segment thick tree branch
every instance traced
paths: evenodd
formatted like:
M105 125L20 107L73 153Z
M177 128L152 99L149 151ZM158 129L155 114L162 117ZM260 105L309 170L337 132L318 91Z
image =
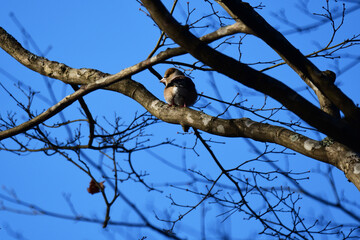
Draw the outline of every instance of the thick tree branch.
M158 25L170 37L193 56L219 72L247 86L272 97L278 101L309 124L325 134L330 136L338 141L346 144L356 150L360 150L359 132L344 121L336 119L325 113L301 96L296 92L281 82L269 76L255 70L246 65L239 62L211 48L197 38L186 29L179 24L169 13L160 0L149 1L151 0L143 0L142 2Z
M217 2L236 20L240 20L241 23L244 24L250 28L256 36L260 38L278 53L290 67L292 67L306 83L308 78L321 92L325 96L339 108L344 114L347 119L357 128L358 128L360 121L360 110L349 97L348 97L335 85L333 81L329 80L327 75L322 72L284 37L284 36L269 24L247 3L237 0L218 0Z

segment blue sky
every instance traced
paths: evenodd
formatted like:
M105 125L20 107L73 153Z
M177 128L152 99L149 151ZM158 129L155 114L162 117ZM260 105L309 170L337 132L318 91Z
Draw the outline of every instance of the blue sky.
M146 58L156 44L160 31L144 13L136 1L107 1L101 4L97 1L15 1L4 2L0 10L0 26L10 33L26 48L36 54L45 53L47 58L75 68L94 68L107 73L115 73ZM0 150L0 194L8 194L14 189L18 198L57 213L71 214L71 209L64 196L71 196L71 201L79 215L103 217L105 207L100 195L89 195L86 190L90 178L78 170L75 166L58 156L49 157L41 153L34 153L20 156ZM143 185L129 181L120 185L120 189L128 195L131 201L141 208L149 219L155 220L154 211L161 217L176 216L185 210L171 207L170 194L178 201L193 204L199 201L198 197L177 189L163 187L164 183L189 182L191 178L159 161L152 153L160 154L164 159L179 167L197 170L215 178L219 171L203 147L198 145L195 150L200 156L191 150L186 151L174 147L164 146L148 151L133 153L134 167L150 174L146 179L163 190L163 193L147 191ZM113 227L103 230L100 224L84 223L43 216L23 215L0 211L0 239L16 239L16 234L21 234L26 239L138 239L147 235L151 239L161 239L157 234L146 229ZM10 90L20 94L14 83L18 80L38 91L41 96L34 99L34 106L39 113L53 104L46 88L46 80L53 86L56 100L60 100L73 91L57 80L45 79L38 74L28 70L0 49L0 82ZM103 116L112 119L115 114L123 117L124 122L130 122L136 111L143 112L143 108L128 98L112 92L98 91L84 97L95 117L104 122ZM270 154L271 159L283 168L294 169L298 172L312 171L307 175L311 180L301 182L319 196L328 196L323 189L327 185L325 176L317 174L318 169L327 170L327 166L300 155L283 157L276 154ZM312 61L323 70L332 69L338 73L338 82L344 92L354 99L356 103L360 103L358 77L360 73L358 65L344 73L340 72L353 62L352 58L343 57L339 61L321 58ZM204 137L228 144L214 144L213 148L225 166L230 167L257 156L243 139L227 139L204 134ZM252 226L259 224L252 221L242 221L243 215L234 215L226 221L233 224L216 225L223 219L216 216L225 210L207 202L204 207L210 211L206 216L207 234L217 237L218 232L229 232L236 237L244 230L256 233ZM313 18L299 13L291 1L262 1L266 7L259 12L272 24L281 31L289 30L271 13L284 8L290 22L306 25L312 22ZM221 75L213 75L223 100L231 101L241 88L242 98L248 100L248 105L261 106L264 100L262 95L238 85ZM325 45L329 37L330 25L325 25L310 34L297 34L287 35L288 39L306 55ZM192 147L195 143L195 135L180 135L181 126L159 123L149 129L152 142L161 142L168 138L174 139L177 144ZM275 53L259 41L250 36L245 38L241 46L243 62L248 63L278 59ZM201 207L180 223L176 230L192 239L199 239L200 229ZM304 85L300 78L286 66L267 72L292 87L301 89ZM334 39L334 44L359 33L353 24L359 22L359 13L347 14L344 25ZM115 220L135 222L139 220L125 202L119 199L110 216ZM140 82L161 100L163 87L153 75L145 72L132 77ZM211 85L211 76L195 70L191 75L195 81L198 91L213 97L217 96ZM332 209L323 209L304 197L303 202L305 216L311 216L316 212L332 214L339 222L346 222L351 220ZM359 199L359 193L352 184L347 181L342 173L334 169L333 173L337 181L337 186L344 196ZM18 111L16 105L2 89L0 93L1 102L0 113L3 117L10 111ZM185 22L186 3L181 0L174 14L180 22ZM65 118L74 119L81 117L76 103L64 111ZM196 9L194 20L204 12L198 0L189 4ZM254 117L243 111L231 110L231 117ZM215 104L207 113L217 115L223 111L223 106ZM320 12L323 0L309 5L313 12ZM40 49L35 48L19 27L19 22ZM117 154L119 165L126 167L127 155ZM87 155L95 162L100 160L99 153L88 151ZM154 68L162 74L169 66L162 63ZM354 46L349 54L359 57L359 46ZM270 166L257 163L251 167L267 170ZM207 34L211 29L195 29L197 35ZM223 46L218 49L224 53L232 51L231 47ZM59 138L66 138L66 133L62 130L57 132ZM24 113L18 112L19 119L24 121ZM301 91L303 95L311 99L309 92ZM8 207L18 208L15 204L5 203ZM94 174L101 180L102 175L94 170ZM180 57L187 61L192 63L191 57ZM199 100L198 106L205 104L205 100ZM255 143L261 150L264 143ZM167 224L156 223L161 228ZM56 117L48 123L57 121ZM203 190L204 186L198 185Z

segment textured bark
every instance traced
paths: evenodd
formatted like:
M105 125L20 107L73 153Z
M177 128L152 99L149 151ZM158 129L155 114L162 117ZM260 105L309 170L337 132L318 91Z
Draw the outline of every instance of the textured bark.
M316 94L318 98L321 109L322 110L332 116L339 119L340 117L340 112L338 108L316 87L312 84L311 85L312 88ZM331 83L335 83L336 78L336 74L333 72L329 70L323 72L323 75L327 77L327 81L330 81Z

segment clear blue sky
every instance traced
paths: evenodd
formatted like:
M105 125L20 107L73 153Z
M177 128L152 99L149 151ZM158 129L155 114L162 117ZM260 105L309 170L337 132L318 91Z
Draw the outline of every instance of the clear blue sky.
M26 48L36 54L45 54L48 59L60 62L75 68L94 68L107 73L115 73L146 58L156 43L160 32L150 19L140 10L139 2L133 1L108 1L101 3L97 1L15 1L3 1L0 11L0 26L10 33ZM71 201L79 215L104 217L105 206L100 195L89 195L86 190L90 179L63 158L57 156L49 157L41 153L32 153L22 157L0 150L0 193L4 194L14 190L18 198L41 207L47 210L71 215L71 209L63 196L71 196ZM21 234L24 239L51 239L55 240L72 239L90 240L101 239L139 239L143 236L149 236L149 239L160 239L155 233L135 228L110 227L103 231L101 224L83 223L44 216L20 215L0 210L0 239L16 239L16 234ZM148 192L143 185L129 181L121 185L120 189L127 193L132 202L141 208L149 219L154 220L154 209L160 217L170 213L176 216L185 210L171 208L170 200L166 198L170 193L180 202L196 203L199 198L171 188L162 188L164 193ZM113 119L115 113L128 121L132 119L136 110L143 112L141 106L128 98L112 92L98 91L85 97L91 111L102 120L103 116ZM44 78L19 64L4 51L0 49L0 82L12 91L19 92L14 83L18 80L40 92L43 98L49 99ZM164 146L153 150L175 165L198 170L215 178L219 171L207 153L200 145L196 149L200 156L193 151L184 151L177 148ZM187 176L165 165L148 152L134 153L135 168L149 173L148 181L157 184L190 181ZM339 76L338 82L343 91L359 103L359 77L360 71L358 65L343 74L341 71L352 64L353 59L344 57L337 62L321 58L313 60L322 70L329 69L337 72ZM300 155L283 158L275 154L273 160L279 160L279 166L293 168L298 172L311 171L310 180L304 184L310 187L315 194L326 196L324 190L324 177L316 173L318 168L326 169L326 166ZM213 148L227 168L257 156L242 139L233 139L227 144L216 144ZM284 9L290 21L303 25L311 23L313 19L300 14L290 1L267 1L262 1L266 7L260 12L269 22L282 31L289 30L271 12ZM242 231L248 230L253 222L244 222L241 215L228 218L228 223L214 229L220 217L215 217L224 210L207 203L206 208L211 210L206 218L208 235L214 234L215 230L233 233L234 237ZM289 40L306 55L317 49L319 45L324 46L329 38L329 24L308 35L304 34L288 35ZM190 146L195 143L195 135L180 135L181 127L162 123L151 128L152 142L161 142L167 138L176 139L176 144ZM243 56L242 61L249 63L277 59L276 55L254 38L248 36L242 46ZM176 230L180 233L187 232L189 239L199 239L200 228L199 221L201 209L190 215ZM333 42L338 43L359 32L354 23L360 22L360 17L358 13L347 15L343 26ZM162 100L163 87L154 76L147 72L136 75L133 79L142 83L156 96ZM303 87L301 79L285 66L268 73L293 87ZM112 220L136 222L135 213L120 199L112 210ZM224 100L231 101L238 90L232 81L220 75L215 75L218 86ZM209 75L195 71L192 75L199 91L207 95L216 97L216 93L212 90ZM359 193L352 184L346 180L341 172L333 170L339 189L344 192L344 196L359 199ZM3 117L10 111L18 111L16 105L2 89L0 95L0 113ZM260 106L263 102L263 96L240 86L249 105ZM71 93L72 89L63 85L58 80L51 80L57 101ZM310 216L315 212L324 211L305 198L303 202L305 215ZM181 0L175 15L181 23L185 21L186 2ZM75 104L64 111L65 116L71 119L80 118L78 111L79 106ZM34 105L39 112L51 106L51 101L45 101L41 98L35 98ZM334 215L339 222L350 220L329 208L326 212ZM313 12L320 12L322 0L309 5ZM39 48L35 48L19 27L19 22ZM191 7L197 7L194 19L205 11L191 1ZM222 107L214 104L214 110L208 113L215 115L224 111ZM119 154L117 157L121 165L127 166L125 161L128 156ZM100 155L95 152L86 152L96 163ZM354 46L350 54L359 57L360 53L359 46ZM155 67L161 74L170 66L163 64ZM238 111L231 111L232 117L241 117L245 113ZM228 141L223 138L203 135L216 141ZM207 33L205 29L199 29L195 31L199 35ZM19 208L15 204L5 203L9 207ZM270 166L256 165L260 168L266 169ZM225 52L229 49L224 46L220 50ZM20 120L24 115L18 112ZM64 137L63 133L59 132L59 137ZM264 144L256 144L262 149ZM95 174L101 181L101 175ZM304 96L308 96L307 92L303 91Z

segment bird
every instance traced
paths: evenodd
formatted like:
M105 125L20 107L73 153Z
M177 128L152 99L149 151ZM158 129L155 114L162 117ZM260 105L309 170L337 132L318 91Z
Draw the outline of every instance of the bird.
M163 78L159 81L165 84L164 95L165 100L170 106L189 107L193 105L196 101L198 96L195 86L193 82L189 77L185 76L183 72L175 68L170 68L166 70ZM184 132L188 132L189 126L181 124Z
M197 92L195 86L193 82L189 77L185 76L183 72L175 68L170 68L166 70L163 78L159 81L165 84L164 97L167 103L171 106L190 107L196 102L197 98Z

